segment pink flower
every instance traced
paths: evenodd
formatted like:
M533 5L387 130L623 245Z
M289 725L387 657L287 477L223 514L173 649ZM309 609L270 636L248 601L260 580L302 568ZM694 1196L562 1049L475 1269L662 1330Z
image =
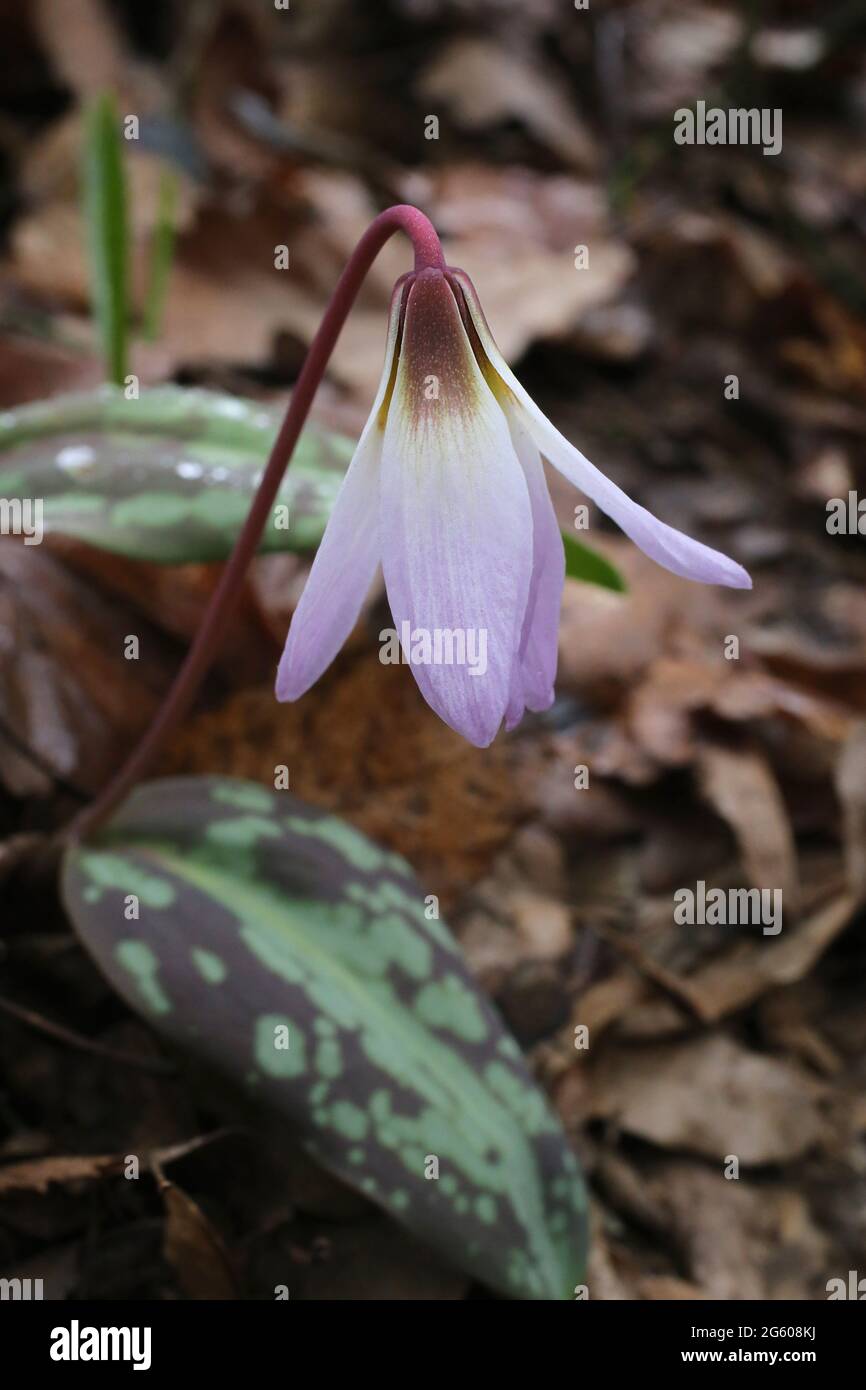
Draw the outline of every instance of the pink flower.
M469 277L459 270L426 269L403 277L394 288L383 373L376 399L343 483L291 626L277 676L277 699L294 700L307 691L330 664L353 627L379 562L403 653L428 704L451 727L477 746L489 746L502 722L514 729L526 710L546 710L553 701L560 604L564 581L563 545L544 477L542 456L597 504L653 560L683 578L741 588L752 587L748 573L731 559L663 523L631 499L560 435L523 389L497 350ZM484 648L484 661L455 660L455 655Z

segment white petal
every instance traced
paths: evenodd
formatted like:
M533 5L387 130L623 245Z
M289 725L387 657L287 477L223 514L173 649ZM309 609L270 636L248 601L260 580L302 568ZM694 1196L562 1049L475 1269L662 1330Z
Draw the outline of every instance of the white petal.
M446 723L479 747L490 744L504 716L528 598L531 562L531 513L526 484L503 414L475 362L452 291L441 276L421 275L410 290L396 383L388 414L381 466L381 531L386 588L398 633L426 634L433 660L424 660L423 646L411 636L403 647L424 698ZM435 661L437 632L441 641L440 656L461 644L466 658L462 664Z
M391 384L404 285L401 280L395 288L390 315L384 365L376 399L341 487L292 622L277 674L276 694L279 701L295 700L311 687L333 660L355 623L381 557L378 523L378 478L384 426L378 417Z
M381 431L366 427L346 474L292 622L277 674L276 694L279 701L293 701L305 693L331 664L356 622L380 558L378 526L378 475L381 452Z
M677 575L700 582L720 584L736 588L751 588L751 580L746 570L726 555L694 540L658 519L632 499L579 452L551 423L520 384L499 352L485 319L474 287L463 271L451 271L464 292L474 328L492 368L521 411L524 423L542 454L571 482L594 501L648 556Z
M538 450L514 411L506 412L516 452L527 482L533 518L533 564L529 595L518 655L512 675L511 695L506 716L506 728L513 729L519 722L526 707L534 711L546 710L553 702L558 650L558 631L565 572L564 548Z

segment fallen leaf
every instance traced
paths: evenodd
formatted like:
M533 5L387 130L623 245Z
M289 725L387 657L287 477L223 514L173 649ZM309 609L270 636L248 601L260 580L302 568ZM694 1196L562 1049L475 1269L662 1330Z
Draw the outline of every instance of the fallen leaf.
M219 710L203 715L173 739L160 766L165 775L182 772L226 773L274 785L275 766L287 767L292 792L309 803L337 812L373 838L398 850L413 863L426 886L448 898L484 872L526 810L511 774L511 761L506 740L490 749L477 751L439 721L424 702L407 667L383 665L369 647L353 659L347 652L314 691L293 704L277 704L271 687L246 690L230 698Z
M705 1023L714 1023L752 1003L770 990L790 985L805 977L831 944L852 920L856 904L851 896L836 894L803 915L795 924L785 926L779 939L737 940L720 957L699 968L687 978L689 1004ZM681 1030L684 1025L683 1015L665 1001L634 1006L623 1023L624 1035L646 1036Z
M19 1163L0 1166L0 1198L15 1192L34 1192L44 1194L52 1184L73 1184L85 1181L93 1181L107 1175L116 1176L123 1172L124 1155L54 1156L27 1160Z
M519 120L538 141L557 153L566 165L590 170L598 164L598 147L587 125L577 115L573 99L560 87L553 72L539 57L525 50L518 55L493 39L460 37L446 44L420 76L419 85L422 96L435 103L442 103L467 130L486 129L510 120Z
M823 1093L821 1085L795 1065L750 1051L723 1033L714 1033L691 1041L642 1047L608 1045L591 1069L586 1117L615 1122L621 1129L666 1149L685 1149L722 1163L726 1154L735 1154L744 1165L786 1162L805 1153L819 1141L824 1130L817 1102Z
M174 669L167 642L152 626L101 597L91 586L75 577L42 549L7 540L0 542L0 702L6 734L2 778L14 795L45 795L56 778L92 790L103 782L151 717ZM132 661L123 658L127 636L135 635L140 643L140 660Z
M196 1202L178 1186L165 1178L159 1160L153 1155L151 1164L165 1209L164 1252L166 1260L175 1271L182 1288L189 1298L205 1300L230 1300L238 1296L229 1258L223 1240Z
M801 1194L778 1183L755 1185L725 1178L720 1160L717 1172L694 1164L665 1163L654 1176L652 1188L669 1219L669 1230L681 1252L692 1279L701 1288L705 1297L722 1301L814 1298L817 1294L816 1284L827 1262L827 1242L816 1227Z
M703 794L715 810L731 827L738 844L748 883L756 888L781 891L783 906L789 917L796 916L799 890L795 842L787 812L777 783L764 756L755 749L729 746L703 741L697 751L698 780Z
M845 861L849 886L859 904L866 898L866 723L859 723L853 728L849 737L841 749L835 775L835 786L842 806Z

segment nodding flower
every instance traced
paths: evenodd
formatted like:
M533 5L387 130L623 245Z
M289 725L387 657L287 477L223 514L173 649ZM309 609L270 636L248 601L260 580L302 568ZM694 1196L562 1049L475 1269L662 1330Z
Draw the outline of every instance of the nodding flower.
M426 268L400 278L394 289L383 371L376 398L344 480L290 628L277 676L276 697L287 702L304 694L331 663L353 627L376 570L381 562L390 607L409 664L425 700L444 722L478 747L489 746L502 723L513 730L527 709L541 712L553 703L560 605L564 582L564 550L542 467L542 456L596 504L653 560L684 579L750 589L750 577L738 563L662 522L624 493L560 434L519 383L497 349L469 276L457 269ZM486 649L485 666L455 660L470 634ZM415 633L447 635L446 642L411 642Z

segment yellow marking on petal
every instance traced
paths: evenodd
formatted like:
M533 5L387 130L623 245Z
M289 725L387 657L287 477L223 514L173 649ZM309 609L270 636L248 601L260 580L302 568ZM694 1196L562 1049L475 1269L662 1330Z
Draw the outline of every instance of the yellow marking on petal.
M488 354L478 330L471 306L460 282L448 280L459 306L462 321L475 359L489 388L501 406L511 405L515 400L513 393L504 381Z
M395 385L400 355L407 298L407 288L411 287L411 280L407 276L395 285L392 300L386 350L386 363L390 352L390 366L387 382L382 391L382 399L375 416L375 425L380 433L384 432L388 412Z

